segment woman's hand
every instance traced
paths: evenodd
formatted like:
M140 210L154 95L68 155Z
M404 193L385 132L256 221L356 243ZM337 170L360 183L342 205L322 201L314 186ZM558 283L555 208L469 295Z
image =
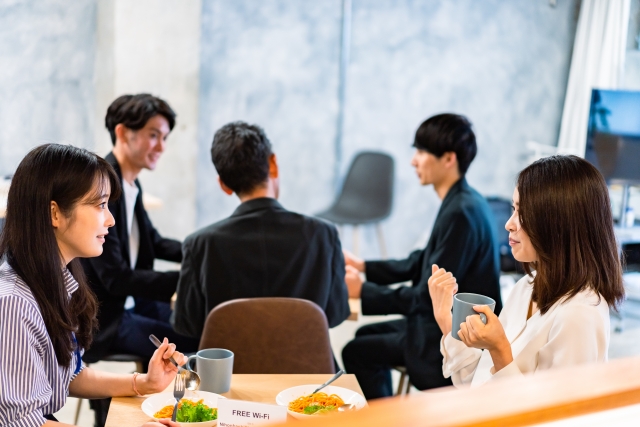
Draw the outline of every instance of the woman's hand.
M473 307L476 312L485 314L487 321L485 325L478 315L474 315L468 316L465 322L460 325L460 330L458 334L462 341L469 347L488 350L494 363L494 367L496 372L503 368L512 362L513 358L510 344L507 338L503 327L499 319L487 305Z
M453 296L458 290L456 279L452 274L434 264L432 267L432 274L428 281L429 292L431 297L435 319L444 335L450 334L452 327L452 316L451 311L453 304Z
M156 422L148 422L142 425L141 427L162 427L166 426L173 427L180 427L180 423L174 422L168 419L160 419Z
M181 366L185 364L187 359L182 353L175 351L175 345L168 342L167 338L164 338L162 344L154 353L149 363L148 374L138 375L137 382L137 387L141 394L146 394L164 391L175 377L178 370L169 359L172 355L176 362Z

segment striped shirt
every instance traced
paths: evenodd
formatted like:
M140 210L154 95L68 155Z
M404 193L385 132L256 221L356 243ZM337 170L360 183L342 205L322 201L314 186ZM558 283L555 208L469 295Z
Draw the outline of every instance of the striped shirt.
M43 425L46 421L43 415L52 414L62 408L68 395L69 385L77 374L81 353L75 351L69 367L59 367L52 343L48 335L38 304L29 288L5 261L0 267L0 426L32 427ZM70 298L79 285L69 271L65 269L64 276L65 286Z

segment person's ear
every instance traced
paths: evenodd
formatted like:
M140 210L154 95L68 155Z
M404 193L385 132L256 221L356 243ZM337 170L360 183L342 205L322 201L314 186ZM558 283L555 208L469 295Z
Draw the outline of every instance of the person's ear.
M455 152L447 152L445 153L444 154L445 160L445 164L447 168L458 167L458 165L457 156Z
M129 132L130 130L124 125L120 123L121 124L117 124L114 130L116 135L116 144L118 140L124 143L128 143L129 136Z
M271 154L271 155L269 159L269 178L276 179L279 175L279 171L276 156L275 154Z
M219 176L218 177L218 182L223 192L227 194L227 195L231 195L235 192L232 189L225 185L223 181L221 180Z
M51 219L53 228L60 228L62 225L63 216L61 211L59 207L55 201L51 201L50 205Z

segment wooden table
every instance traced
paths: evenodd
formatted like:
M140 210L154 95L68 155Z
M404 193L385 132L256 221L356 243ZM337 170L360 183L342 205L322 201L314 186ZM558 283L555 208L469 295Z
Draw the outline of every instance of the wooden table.
M320 384L326 381L330 376L325 374L294 374L290 375L266 374L236 374L232 375L231 390L227 393L221 394L226 397L232 399L275 404L275 398L279 392L290 387L307 384ZM124 398L113 398L111 404L105 427L112 427L139 426L151 420L141 409L141 405L146 397L128 397ZM362 394L360 387L354 375L344 374L332 384L346 388ZM173 385L167 387L167 391L173 391Z

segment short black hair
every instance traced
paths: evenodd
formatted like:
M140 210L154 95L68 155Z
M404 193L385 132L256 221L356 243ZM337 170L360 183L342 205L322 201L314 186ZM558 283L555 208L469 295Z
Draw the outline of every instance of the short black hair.
M471 122L465 116L449 113L445 113L431 117L422 123L416 132L413 146L426 151L434 155L439 158L446 152L454 152L457 157L459 171L461 175L465 174L470 164L476 156L477 148L475 135L473 131Z
M212 161L223 183L238 195L250 192L267 181L269 174L269 159L272 154L271 144L262 128L240 121L225 124L215 133L211 150Z
M122 124L128 128L134 130L142 129L146 124L148 120L157 115L161 115L165 117L168 122L170 130L174 128L176 115L167 102L159 98L149 94L138 94L134 95L129 94L118 97L108 108L105 118L105 125L110 134L112 142L115 146L116 138L115 129L118 124Z

